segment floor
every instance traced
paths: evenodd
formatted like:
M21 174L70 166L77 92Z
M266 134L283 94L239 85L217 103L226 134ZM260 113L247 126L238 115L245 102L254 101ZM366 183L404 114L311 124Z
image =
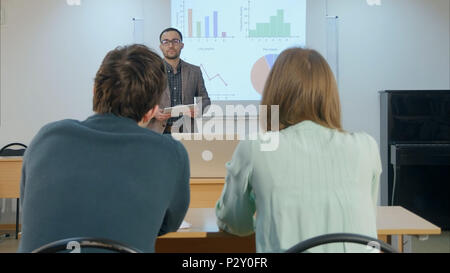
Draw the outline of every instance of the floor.
M450 253L450 231L444 231L441 235L435 236L429 236L426 238L415 236L411 236L409 242L407 242L411 245L405 245L405 250L411 249L411 253Z
M419 238L415 236L410 237L405 247L405 252L420 253L450 253L450 231L447 231L437 236L429 236L428 239L423 241L424 238ZM19 240L15 239L14 235L11 231L11 237L5 238L0 235L0 253L14 253L18 250ZM4 234L4 232L0 231L0 234Z
M20 241L15 239L15 235L13 231L0 231L0 253L14 253L17 251L19 243L19 242ZM5 238L3 234L7 233L11 234L10 237Z

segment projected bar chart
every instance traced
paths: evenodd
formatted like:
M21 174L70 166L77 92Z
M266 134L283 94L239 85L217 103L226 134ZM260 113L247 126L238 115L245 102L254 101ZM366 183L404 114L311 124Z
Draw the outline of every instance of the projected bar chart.
M291 23L284 23L284 10L277 10L277 16L270 16L270 23L256 23L256 29L250 29L248 35L252 38L259 37L257 38L264 37L291 37Z
M182 31L184 47L182 53L182 58L187 62L200 67L203 77L205 87L212 101L260 101L269 74L280 53L287 48L296 47L302 47L306 45L306 22L307 0L198 0L167 0L171 5L171 26Z
M188 9L188 37L191 38L231 38L227 36L227 32L222 32L219 36L219 27L218 23L219 19L219 11L213 11L212 16L212 21L210 16L203 17L202 21L194 21L195 10L191 9ZM211 21L212 23L212 34L211 31ZM195 36L194 33L194 25L195 27Z

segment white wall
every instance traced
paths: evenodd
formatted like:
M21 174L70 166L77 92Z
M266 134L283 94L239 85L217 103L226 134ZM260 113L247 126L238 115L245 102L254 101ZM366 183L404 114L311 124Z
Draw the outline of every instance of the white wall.
M42 126L49 122L66 118L83 119L92 114L92 98L93 80L102 60L108 51L120 45L130 44L134 42L134 25L132 18L145 18L145 38L149 45L159 52L157 36L162 28L167 26L170 21L169 15L170 1L160 0L82 0L82 6L68 6L65 0L1 0L1 6L6 16L5 24L1 26L1 89L0 146L10 142L23 142L27 145Z
M170 0L143 0L143 6L145 22L144 21L145 27L144 29L145 33L145 38L146 44L157 52L162 56L159 47L160 43L159 38L161 31L169 27L170 27L171 18L170 17Z

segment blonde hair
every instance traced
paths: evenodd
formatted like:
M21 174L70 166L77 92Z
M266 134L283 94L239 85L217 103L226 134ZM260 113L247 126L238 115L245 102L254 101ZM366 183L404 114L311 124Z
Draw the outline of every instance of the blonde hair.
M302 121L309 120L328 128L342 131L340 101L335 78L327 62L317 51L308 49L298 48L291 48L282 52L277 59L270 73L265 86L261 105L268 107L268 120L271 120L270 113L270 107L273 105L279 105L280 130L285 129ZM267 125L267 130L272 130L269 121Z

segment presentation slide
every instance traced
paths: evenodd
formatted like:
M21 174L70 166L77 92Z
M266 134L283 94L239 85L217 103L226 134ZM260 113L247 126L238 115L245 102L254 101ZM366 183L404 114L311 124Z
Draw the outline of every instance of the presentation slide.
M284 49L295 46L306 46L306 0L208 0L171 0L171 18L172 26L180 30L183 34L184 49L181 54L182 59L201 68L208 93L213 101L259 101L269 72L278 56Z

